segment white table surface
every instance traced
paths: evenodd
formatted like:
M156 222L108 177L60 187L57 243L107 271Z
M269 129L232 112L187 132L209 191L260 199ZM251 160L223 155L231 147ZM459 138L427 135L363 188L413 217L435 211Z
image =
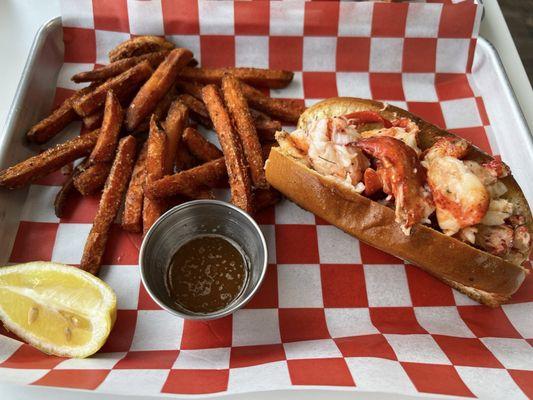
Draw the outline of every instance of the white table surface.
M24 67L32 42L37 31L43 23L60 14L59 0L0 0L0 53L2 57L0 64L0 133L4 133L6 118ZM500 9L496 0L485 0L485 14L481 27L481 34L495 46L499 53L518 100L531 130L533 131L533 91ZM42 400L52 399L57 400L70 399L83 400L110 399L114 400L141 399L143 397L121 396L111 396L88 392L39 387L10 385L0 383L0 391L2 399L14 399L21 400L38 398ZM332 399L413 399L418 397L352 392L323 392L315 390L298 391L268 392L250 395L242 395L222 396L226 399L240 400L251 398L258 400L265 399L321 399L325 397ZM427 397L423 398L444 398L444 397ZM209 398L221 398L218 396Z

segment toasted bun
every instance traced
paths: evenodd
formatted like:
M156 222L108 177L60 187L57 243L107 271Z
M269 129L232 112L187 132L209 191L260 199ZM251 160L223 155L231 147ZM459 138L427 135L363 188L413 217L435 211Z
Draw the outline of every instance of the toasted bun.
M270 184L294 202L362 241L414 264L477 301L495 307L506 301L520 286L525 278L526 270L501 258L480 250L431 228L420 224L414 226L409 236L405 235L395 221L395 211L361 195L351 186L340 184L338 180L320 174L278 147L273 147L266 164L266 177ZM360 110L376 110L385 118L408 117L420 126L419 147L426 150L441 136L455 136L426 122L404 110L375 101L352 98L333 98L316 104L302 114L298 123L298 128L303 128L312 120L341 115ZM510 176L503 180L509 190L504 197L514 202L526 217L529 228L533 232L531 214L526 200L514 179ZM480 161L492 159L489 155L472 146L467 158Z

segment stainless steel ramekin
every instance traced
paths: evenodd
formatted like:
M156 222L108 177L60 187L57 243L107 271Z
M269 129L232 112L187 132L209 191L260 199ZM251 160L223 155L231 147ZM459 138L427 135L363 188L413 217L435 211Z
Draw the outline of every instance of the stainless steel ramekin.
M215 200L195 200L177 206L168 211L158 219L145 236L140 251L139 260L142 282L150 295L158 305L174 315L187 319L204 320L220 318L230 314L244 305L249 301L258 289L265 275L267 266L267 248L264 236L256 222L245 212L231 204ZM247 257L248 270L247 279L243 290L239 296L224 308L212 313L195 313L181 307L171 299L166 287L166 275L172 257L180 246L195 237L207 234L217 234L225 237L238 244Z

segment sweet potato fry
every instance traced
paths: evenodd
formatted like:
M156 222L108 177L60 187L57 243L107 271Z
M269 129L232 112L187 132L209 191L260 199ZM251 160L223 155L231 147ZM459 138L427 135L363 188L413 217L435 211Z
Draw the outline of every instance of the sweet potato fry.
M172 86L162 99L158 103L152 114L156 115L155 116L157 121L161 121L165 119L172 103L176 100L177 94L174 86ZM149 123L149 117L148 120Z
M135 157L136 147L136 142L135 138L131 136L127 136L119 142L117 153L103 191L92 227L85 245L80 265L80 268L95 275L98 274L105 249L109 232L120 206L125 191L132 172Z
M47 117L40 121L29 130L26 135L29 141L40 144L44 143L53 137L63 129L71 122L79 118L73 108L73 102L84 95L94 90L102 82L95 82L92 84L79 90L67 99Z
M98 128L102 125L104 110L100 109L95 112L87 116L82 118L82 121L85 129L92 130ZM116 96L122 108L127 108L127 107L135 95L137 87L136 86L132 86L130 91L125 92L120 94L120 96Z
M191 154L199 160L205 162L213 160L218 158L223 157L222 151L213 144L203 137L196 129L189 127L185 129L183 136L183 141L186 146Z
M84 196L86 196L97 193L104 185L111 169L111 163L97 163L88 166L79 172L73 179L74 187Z
M99 163L110 162L113 160L123 119L123 110L113 92L111 90L107 93L102 124L97 142L89 157L90 163Z
M123 118L123 111L118 100L110 89L107 93L102 124L98 138L95 146L90 154L87 166L74 177L73 184L80 193L85 196L95 193L103 187L109 174L114 157Z
M175 100L170 107L164 123L164 128L167 138L167 145L165 157L165 174L170 174L174 172L174 166L178 148L180 145L181 138L184 130L188 123L189 114L188 109L181 101Z
M169 205L169 209L188 201L192 200L201 199L215 199L214 193L213 193L212 189L206 187L203 189L198 191L196 196L192 198L185 196L180 195L172 197L167 199L167 201Z
M167 145L167 137L162 129L158 126L158 122L153 115L150 122L150 131L147 143L148 143L146 162L147 181L153 181L159 179L165 175L165 165Z
M230 118L221 98L218 90L215 85L207 85L202 90L203 100L206 105L220 142L227 168L231 191L232 203L246 211L252 211L252 202L251 185L249 173L238 137L233 128Z
M189 109L191 118L195 121L208 129L212 129L213 125L203 101L198 99L196 95L190 94L199 91L201 95L201 88L202 86L185 82L178 82L177 87L181 86L183 91L184 85L188 86L191 90L184 90L187 92L178 96L178 97ZM261 141L275 140L275 132L282 129L282 125L279 121L273 120L267 115L259 111L250 108L250 112L254 120L254 124Z
M162 199L179 195L183 195L192 198L198 198L206 187L217 187L223 179L227 179L226 167L224 158L219 158L190 169L170 175L164 176L163 178L147 184L145 188L145 193L147 197L155 199Z
M165 199L161 199L155 200L144 197L143 202L143 237L159 217L166 211L167 205Z
M77 114L83 117L90 115L99 109L105 101L107 91L112 90L118 98L122 97L126 93L130 93L131 89L137 87L149 77L153 71L148 61L145 60L133 67L103 83L91 92L74 101L73 107Z
M103 119L103 113L102 111L98 111L94 113L82 118L83 125L85 129L92 130L97 128L101 126Z
M207 128L210 129L213 127L212 122L210 118L206 108L203 102L194 97L189 94L182 94L177 97L181 102L187 106L190 112L190 118Z
M176 99L177 95L174 89L172 87L159 102L153 112L142 121L130 134L136 134L146 132L148 132L150 128L150 124L151 116L155 115L157 121L164 120L173 101Z
M261 142L262 141L271 141L275 140L275 132L282 129L282 125L279 121L271 119L269 116L259 111L250 108L250 112L254 120L254 123Z
M121 221L121 225L124 230L134 233L140 233L142 230L142 215L144 196L144 185L146 181L146 159L148 146L148 142L146 141L143 146L135 163L125 198L124 208Z
M141 88L129 106L126 113L126 126L129 132L134 130L155 108L158 103L172 87L180 70L189 62L192 57L192 53L188 50L183 48L179 48L171 51L149 79Z
M285 87L292 81L294 74L290 71L253 68L217 68L213 69L203 68L192 68L188 67L183 69L180 73L180 80L190 80L207 84L220 84L223 76L226 74L230 74L251 85L272 88L281 88Z
M175 163L176 169L178 171L182 171L190 169L198 165L199 164L199 160L191 154L185 146L178 146Z
M254 191L254 212L258 212L279 202L281 198L281 194L276 190L272 188L267 189L259 189Z
M162 178L165 174L166 153L168 140L166 135L163 130L159 127L156 119L153 115L150 122L150 130L147 147L146 166L146 185L149 185L150 183ZM167 205L165 200L157 199L152 199L145 197L143 207L143 231L145 235L153 224L162 214L165 210Z
M279 99L275 99L265 95L260 91L242 82L241 83L242 91L250 106L258 110L263 112L272 117L288 123L292 123L295 124L301 114L305 109L305 107L291 100Z
M158 66L168 54L170 50L163 50L161 51L145 54L138 56L126 58L116 61L94 70L81 72L71 77L72 81L77 83L84 82L88 82L100 80L106 80L122 73L145 60L149 62L152 68L157 68Z
M38 155L29 158L15 165L4 170L0 171L0 185L12 189L21 187L59 169L65 165L85 155L89 154L96 142L100 130L96 130L81 136L80 136L51 148Z
M261 152L261 146L253 120L249 110L247 102L242 93L239 80L231 75L225 75L222 80L222 91L226 105L237 132L240 138L245 157L248 163L251 179L255 187L260 188L268 188L263 166L264 165Z
M62 218L64 213L64 208L67 200L70 194L74 188L73 183L73 175L71 174L63 184L61 188L56 195L54 202L54 211L57 218Z
M202 101L202 93L201 93L203 85L195 82L186 81L179 79L176 82L176 87L181 91L184 93L188 94L201 101Z
M88 161L89 160L85 159L77 167L73 169L70 175L67 179L63 184L61 188L56 195L54 202L54 208L55 214L57 218L62 218L64 214L64 209L68 198L72 192L75 188L73 182L74 177L87 165Z
M62 130L71 122L77 119L78 116L72 107L72 97L66 100L47 117L40 121L27 132L27 139L33 142L41 144L46 142Z
M110 62L114 62L135 56L139 56L143 54L166 50L170 51L176 46L163 38L155 36L140 36L138 37L132 38L121 43L113 49L108 54Z

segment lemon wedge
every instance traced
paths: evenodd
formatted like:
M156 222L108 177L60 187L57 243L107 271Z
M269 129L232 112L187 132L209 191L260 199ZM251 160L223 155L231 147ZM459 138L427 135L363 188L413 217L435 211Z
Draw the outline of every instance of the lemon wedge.
M116 295L108 285L98 278L84 271L74 267L51 262L32 262L0 268L0 319L6 327L33 346L46 353L66 357L84 358L98 351L105 342L113 326L116 316Z

